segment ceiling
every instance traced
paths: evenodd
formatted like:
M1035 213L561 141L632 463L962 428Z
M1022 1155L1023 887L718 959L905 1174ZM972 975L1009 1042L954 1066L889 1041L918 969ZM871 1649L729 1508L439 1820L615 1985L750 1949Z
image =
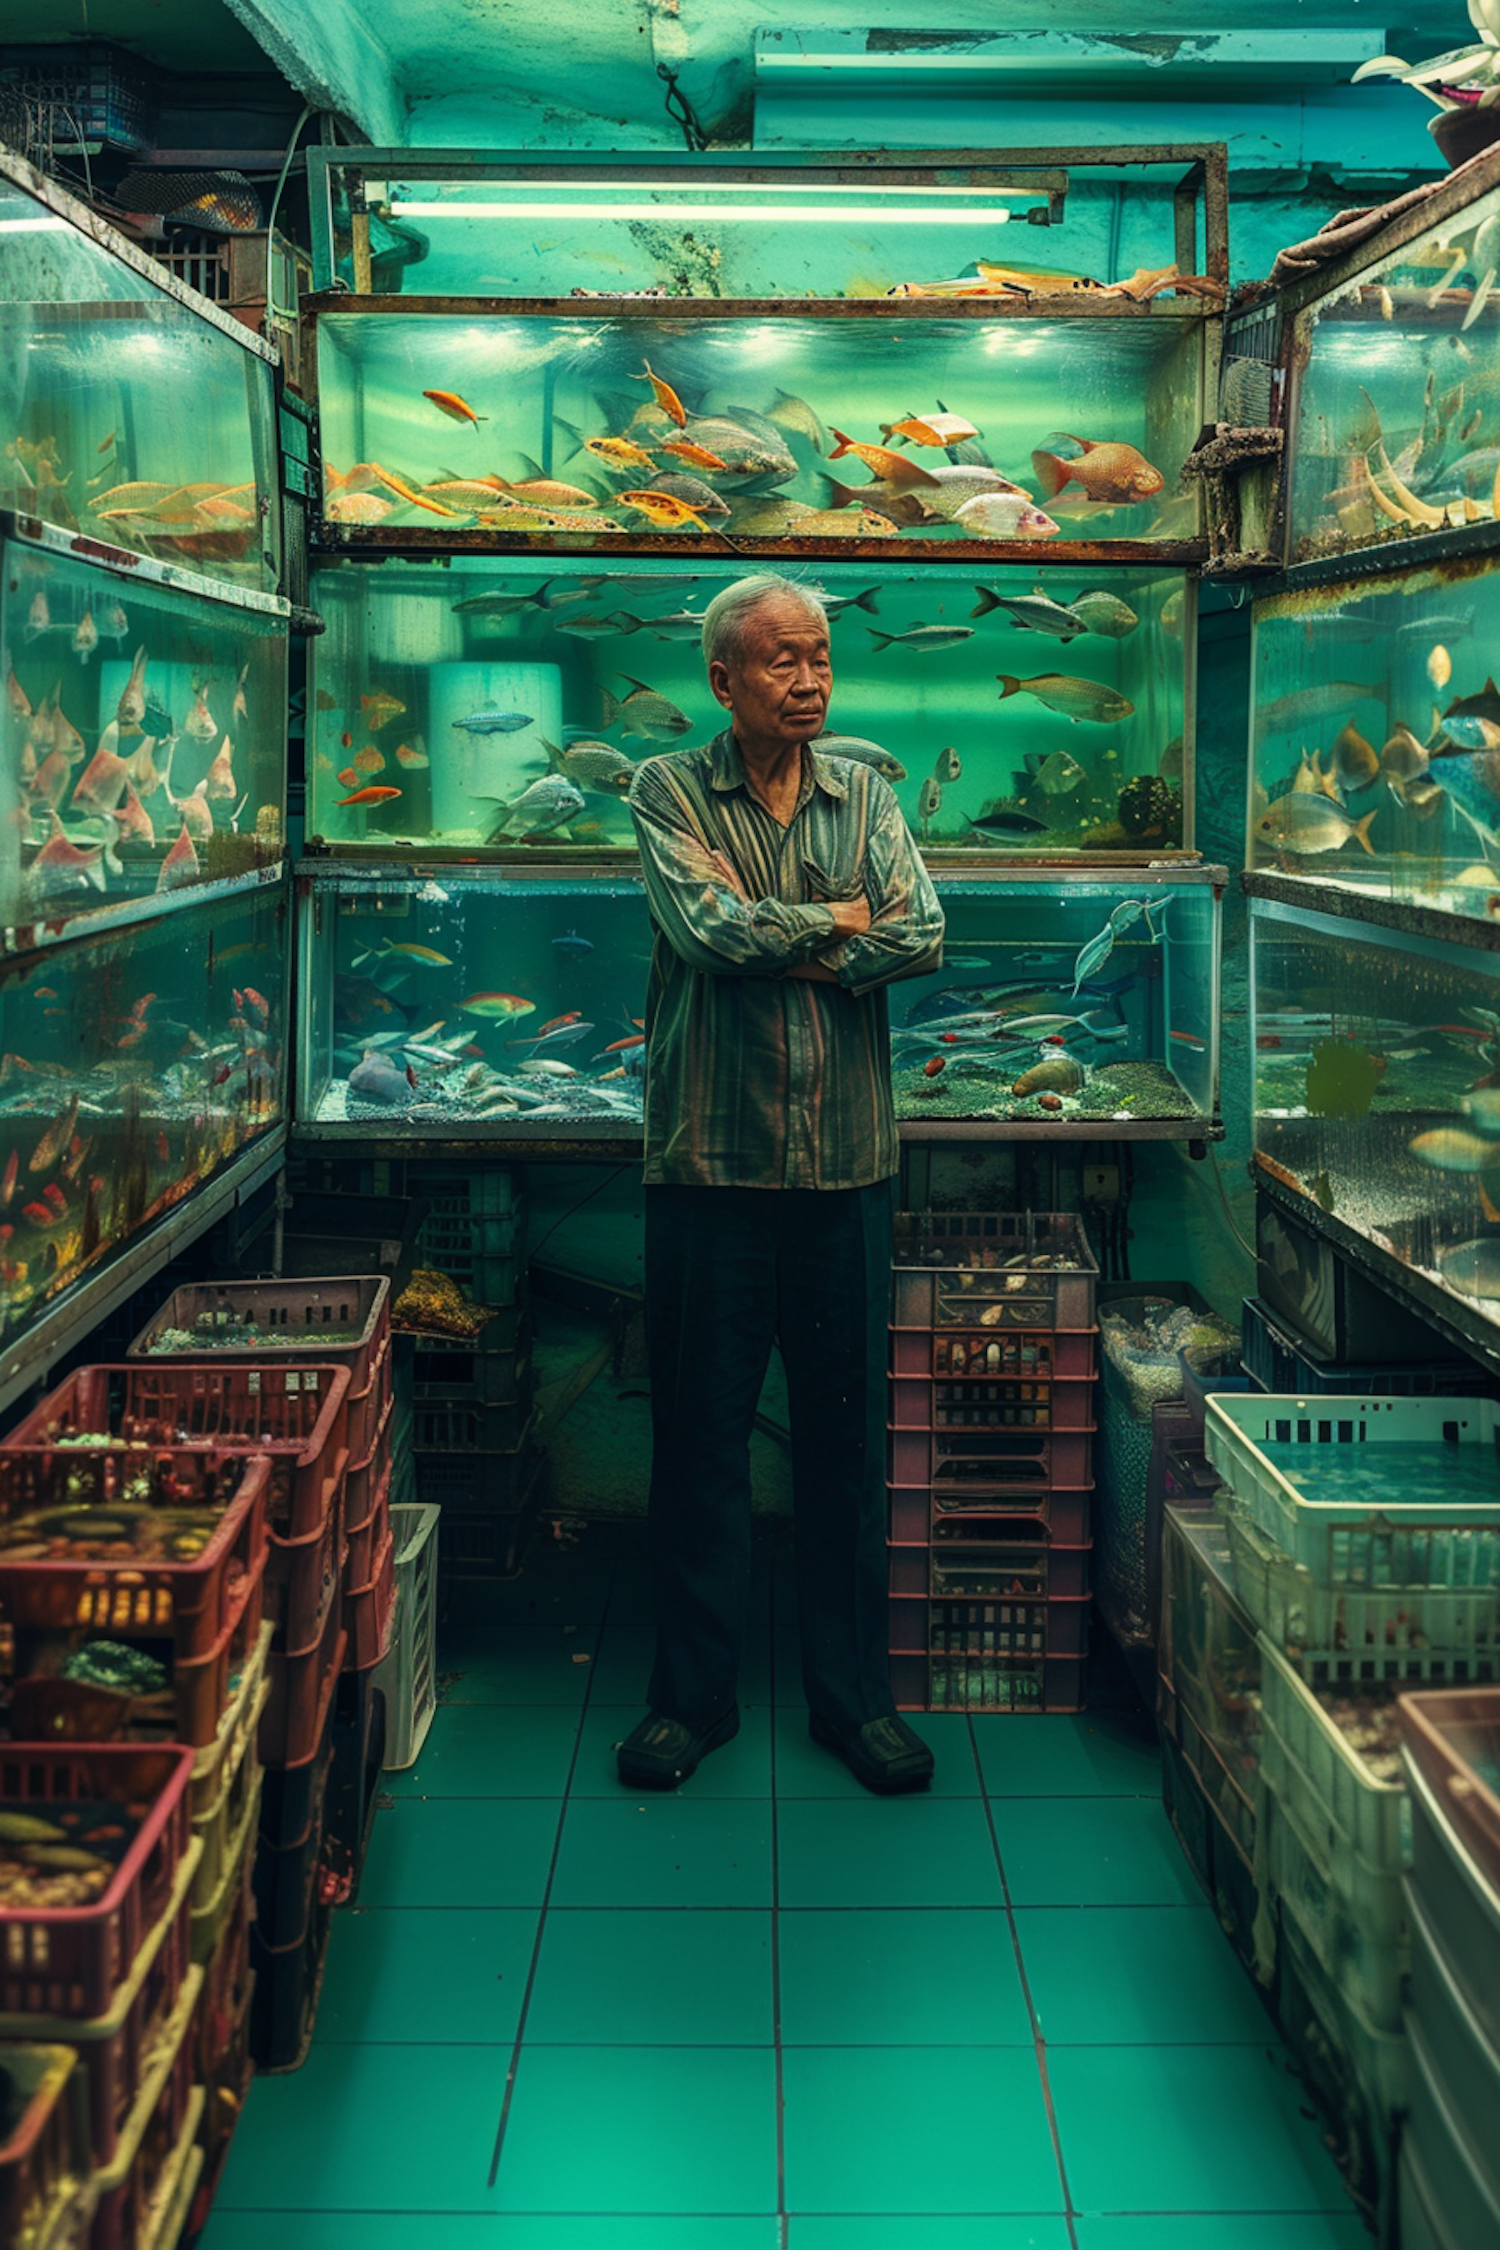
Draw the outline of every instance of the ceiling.
M185 73L264 72L267 56L253 36L219 0L44 0L0 0L0 43L61 43L83 38L117 41L158 65Z

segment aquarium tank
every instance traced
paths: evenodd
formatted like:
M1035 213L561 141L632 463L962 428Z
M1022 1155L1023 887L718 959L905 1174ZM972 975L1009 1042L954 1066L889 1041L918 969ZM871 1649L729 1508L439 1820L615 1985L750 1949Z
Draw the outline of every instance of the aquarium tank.
M272 351L228 313L193 293L15 156L0 150L0 226L6 236L0 292L0 505L41 522L236 585L275 590L280 574L279 479Z
M1297 375L1289 454L1288 560L1297 562L1495 521L1500 460L1500 416L1486 371L1500 331L1497 254L1500 243L1500 190L1492 190L1437 224L1410 212L1342 263L1332 281L1322 277L1291 292L1290 358Z
M944 965L936 975L890 987L895 1104L904 1137L972 1137L991 1124L1098 1139L1217 1135L1220 905L1227 874L1223 868L1183 866L1137 873L1078 869L1050 877L997 871L967 879L943 873L936 881L946 918Z
M1500 898L1500 693L1493 676L1500 664L1500 558L1490 555L1281 592L1255 604L1253 748L1247 821L1252 864L1309 883L1493 921Z
M0 966L0 1345L9 1348L45 1308L200 1189L283 1118L287 886L279 883L187 905L123 929L73 939Z
M328 630L310 645L307 837L343 853L591 854L635 845L625 793L641 759L709 741L727 721L707 686L700 618L713 596L745 571L721 562L674 574L644 561L610 574L464 555L445 563L324 564L314 576L314 599ZM834 690L828 748L873 763L893 784L914 834L935 851L1158 854L1190 836L1193 583L1182 572L1111 568L945 572L835 561L802 565L796 576L821 589L830 613Z
M1453 923L1451 939L1415 934L1376 917L1391 910L1365 903L1347 913L1314 912L1303 898L1254 895L1251 908L1256 1164L1261 1173L1372 1249L1423 1297L1493 1343L1500 1320L1500 958L1493 932L1474 923ZM1251 877L1258 891L1275 879Z
M929 289L989 288L1019 295L1110 292L1148 303L1175 278L1227 275L1222 149L1026 151L1017 162L994 149L753 158L709 152L685 160L663 151L542 157L433 149L351 149L329 144L308 152L316 286L356 292L524 299L638 292L677 299L871 298ZM1217 293L1198 291L1192 301L1213 304Z
M1197 491L1179 480L1204 419L1206 323L1192 304L1112 302L1085 319L1029 298L1004 311L984 301L805 303L792 310L692 302L667 315L647 299L588 308L569 298L526 312L400 299L362 310L357 300L326 298L316 317L324 537L331 542L441 545L466 531L486 547L563 534L587 550L630 536L749 553L810 539L961 548L968 541L1038 550L1117 543L1197 554Z
M520 1140L641 1139L645 1005L653 940L643 889L637 876L569 873L535 866L484 875L444 869L435 877L324 869L299 875L298 983L302 1007L298 1078L298 1131L359 1138L400 1136Z
M0 925L13 929L231 877L272 865L282 857L288 629L283 604L214 600L143 572L126 575L79 559L59 539L28 539L0 526L0 663L5 673L4 745L11 798L21 817L0 838Z

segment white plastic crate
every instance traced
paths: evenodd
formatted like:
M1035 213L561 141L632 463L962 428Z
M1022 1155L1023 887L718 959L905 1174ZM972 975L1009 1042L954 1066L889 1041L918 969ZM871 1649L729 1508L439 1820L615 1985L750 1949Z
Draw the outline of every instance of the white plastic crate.
M1293 1916L1332 1984L1372 2027L1385 2033L1401 2030L1402 1981L1410 1955L1400 1870L1374 1866L1350 1847L1329 1861L1302 1833L1309 1785L1270 1730L1261 1763L1263 1837L1258 1837L1258 1863L1282 1912Z
M375 1672L375 1685L386 1697L386 1730L385 1771L408 1769L418 1758L436 1709L436 1599L438 1579L438 1529L442 1510L434 1504L392 1504L390 1515L395 1550L396 1602L390 1647Z
M1471 1589L1500 1587L1500 1468L1495 1457L1500 1405L1491 1399L1328 1396L1307 1398L1215 1393L1206 1398L1205 1447L1208 1459L1263 1531L1324 1586L1363 1587L1381 1582ZM1348 1494L1335 1500L1309 1499L1263 1449L1267 1444L1340 1449L1337 1464ZM1401 1500L1368 1490L1382 1465L1368 1449L1397 1444L1432 1448L1431 1479L1406 1477ZM1456 1467L1485 1490L1478 1499L1455 1500L1452 1488Z
M1376 1868L1400 1871L1409 1853L1409 1812L1404 1782L1378 1780L1282 1651L1263 1631L1258 1638L1261 1651L1261 1753L1263 1774L1267 1759L1284 1751L1298 1771L1291 1785L1279 1784L1286 1793L1295 1788L1299 1826L1326 1863L1351 1849Z
M1351 1531L1323 1531L1329 1557L1343 1556L1360 1576L1333 1584L1293 1557L1257 1522L1248 1504L1231 1493L1223 1510L1240 1598L1259 1627L1315 1681L1473 1682L1500 1677L1500 1585L1476 1587L1424 1580L1423 1571L1457 1573L1476 1560L1474 1541L1500 1540L1500 1535L1443 1520L1424 1526L1371 1525Z

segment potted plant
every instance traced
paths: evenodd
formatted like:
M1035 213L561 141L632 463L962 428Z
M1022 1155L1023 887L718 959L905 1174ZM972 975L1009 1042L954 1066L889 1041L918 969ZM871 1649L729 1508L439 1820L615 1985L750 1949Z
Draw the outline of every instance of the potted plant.
M1381 55L1359 67L1352 82L1390 76L1414 87L1437 107L1428 127L1449 167L1456 167L1500 140L1500 30L1500 0L1467 0L1468 14L1478 35L1477 43L1411 65L1393 55Z

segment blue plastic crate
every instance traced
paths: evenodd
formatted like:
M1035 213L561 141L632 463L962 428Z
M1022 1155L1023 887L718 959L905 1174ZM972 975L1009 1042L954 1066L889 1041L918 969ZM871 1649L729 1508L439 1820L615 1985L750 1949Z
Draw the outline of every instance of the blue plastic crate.
M1484 1393L1488 1387L1479 1366L1467 1356L1398 1365L1320 1364L1306 1357L1286 1331L1277 1325L1261 1300L1247 1297L1242 1310L1242 1366L1261 1390L1275 1394L1319 1395L1349 1393L1391 1397L1468 1396Z

